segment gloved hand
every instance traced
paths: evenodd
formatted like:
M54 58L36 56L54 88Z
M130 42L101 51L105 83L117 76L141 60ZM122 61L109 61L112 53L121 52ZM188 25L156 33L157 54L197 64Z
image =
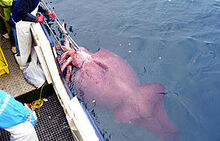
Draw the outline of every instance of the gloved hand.
M47 11L47 13L50 17L50 18L54 20L56 17L53 11Z
M35 16L37 17L37 22L35 23L40 23L38 22L43 23L44 21L44 16L40 15Z

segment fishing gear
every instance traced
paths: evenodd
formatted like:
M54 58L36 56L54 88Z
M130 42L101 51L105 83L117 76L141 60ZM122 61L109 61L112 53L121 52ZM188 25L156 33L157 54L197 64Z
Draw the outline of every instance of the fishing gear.
M60 42L50 27L47 21L44 19L43 21L47 27L50 31L50 32L56 41L58 43L62 50L64 50ZM37 12L37 16L42 16L42 14L38 13Z
M62 47L61 43L60 42L50 27L46 20L44 22L50 31L52 35L61 48L63 51L64 49Z
M64 34L65 38L67 38L67 39L72 46L75 51L76 51L80 48L79 47L74 40L70 37L68 33L60 23L60 20L59 20L54 12L53 10L54 15L55 14L56 18L54 19L55 23L59 26L58 27L63 34ZM42 0L41 1L41 2L47 10L47 12L48 10L50 14L51 12L51 10L49 10L53 8L49 8L46 3Z

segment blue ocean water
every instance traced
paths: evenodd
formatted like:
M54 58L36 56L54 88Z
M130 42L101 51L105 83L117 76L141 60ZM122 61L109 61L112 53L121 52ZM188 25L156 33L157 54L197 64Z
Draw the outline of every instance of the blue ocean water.
M220 109L220 30L220 0L113 0L82 0L78 1L74 0L51 0L54 10L59 18L66 21L68 24L70 35L80 46L84 46L92 52L96 52L100 48L104 48L113 52L119 55L128 62L138 75L141 84L153 82L160 82L166 87L166 94L164 100L164 105L167 113L170 119L180 131L180 135L178 141L220 141ZM103 109L95 109L95 119L106 140L113 141L159 141L156 137L146 130L136 126L114 123L114 121L112 113Z

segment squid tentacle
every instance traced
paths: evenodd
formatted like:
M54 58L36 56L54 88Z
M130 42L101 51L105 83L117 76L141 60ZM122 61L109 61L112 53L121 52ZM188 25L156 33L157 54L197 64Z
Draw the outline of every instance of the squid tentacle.
M67 67L69 65L72 63L72 58L70 56L63 64L61 67L61 71L63 72Z

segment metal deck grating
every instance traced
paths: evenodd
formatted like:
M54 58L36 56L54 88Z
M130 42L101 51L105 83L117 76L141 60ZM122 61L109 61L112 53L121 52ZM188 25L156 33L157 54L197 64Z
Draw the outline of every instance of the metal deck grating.
M36 110L36 113L38 117L38 121L36 126L36 130L39 140L40 141L74 141L73 136L66 119L62 108L54 92L53 94L47 97L48 101L44 101L44 105L40 108L40 112L39 110ZM0 130L0 141L9 141L9 135L6 131Z
M0 45L4 54L5 57L7 61L10 74L4 74L0 76L0 89L4 89L6 92L10 94L14 97L16 97L31 91L37 88L35 88L35 87L26 82L26 80L24 79L22 71L20 70L18 65L15 60L13 53L11 51L11 45L9 41L9 40L4 39L1 35L0 37Z
M9 137L10 135L8 132L1 129L0 130L0 141L10 141Z

